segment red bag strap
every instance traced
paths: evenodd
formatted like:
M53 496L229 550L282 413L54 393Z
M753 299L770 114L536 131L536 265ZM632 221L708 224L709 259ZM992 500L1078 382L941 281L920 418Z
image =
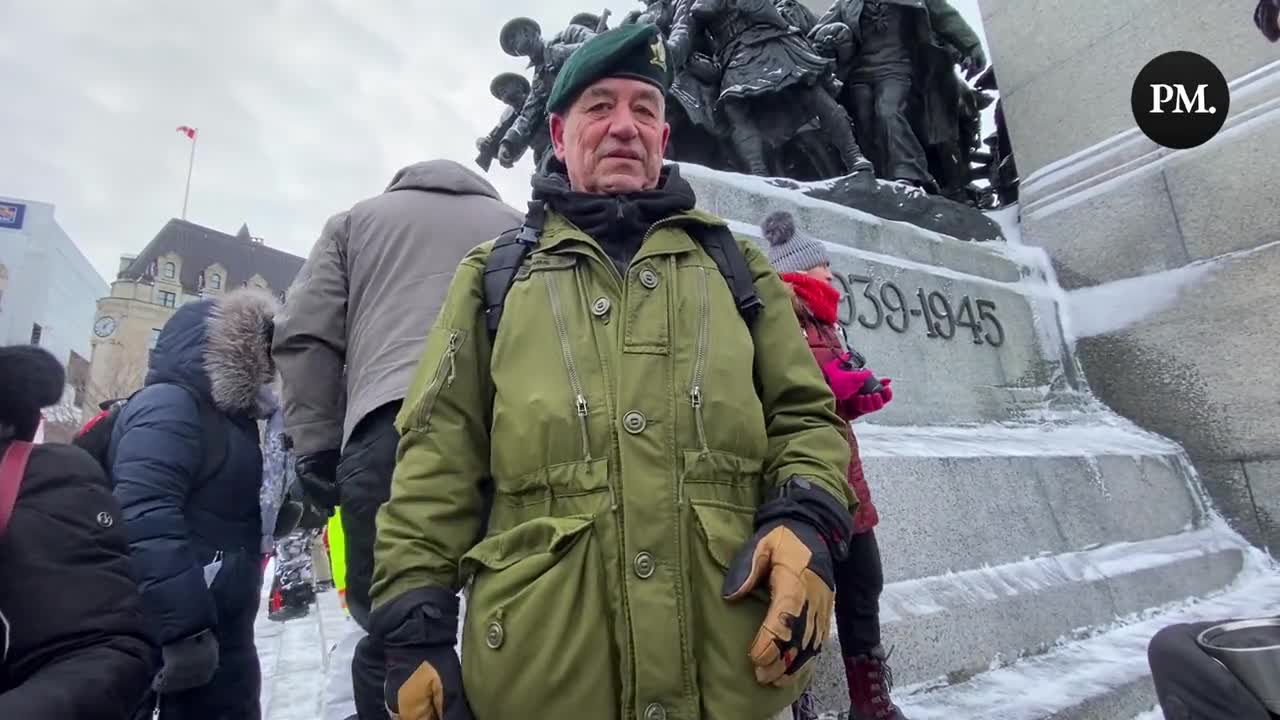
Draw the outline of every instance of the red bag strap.
M25 441L12 441L6 449L0 462L0 538L4 535L9 523L33 444Z

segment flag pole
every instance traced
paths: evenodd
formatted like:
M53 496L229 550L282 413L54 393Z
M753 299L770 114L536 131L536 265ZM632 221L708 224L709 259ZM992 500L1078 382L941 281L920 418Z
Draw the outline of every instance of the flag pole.
M197 139L198 139L198 133L192 133L191 140L191 146L187 179L184 194L184 199L181 219L186 220L189 195Z

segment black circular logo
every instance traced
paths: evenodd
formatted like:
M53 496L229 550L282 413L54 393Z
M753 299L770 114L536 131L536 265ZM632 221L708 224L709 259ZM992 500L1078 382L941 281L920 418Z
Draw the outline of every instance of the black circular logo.
M1181 149L1196 147L1208 141L1220 130L1228 114L1230 99L1227 82L1220 70L1206 58L1190 51L1174 51L1160 55L1148 63L1137 76L1131 94L1132 111L1137 124L1146 136L1158 144L1168 148Z

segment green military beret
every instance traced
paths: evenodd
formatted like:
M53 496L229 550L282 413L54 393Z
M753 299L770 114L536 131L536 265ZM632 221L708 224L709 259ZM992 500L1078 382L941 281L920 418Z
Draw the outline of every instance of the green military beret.
M670 84L670 75L665 45L655 24L635 24L622 26L596 35L582 44L565 62L556 79L547 101L548 112L562 113L583 90L600 79L613 77L634 79L650 83L665 92Z

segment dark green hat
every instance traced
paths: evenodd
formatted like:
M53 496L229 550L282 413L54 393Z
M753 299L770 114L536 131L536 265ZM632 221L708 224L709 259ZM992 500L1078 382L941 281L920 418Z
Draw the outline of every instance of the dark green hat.
M649 24L632 24L619 27L596 35L582 44L566 61L558 74L547 101L548 112L557 113L563 112L583 90L602 78L627 78L650 83L665 93L670 83L670 74L665 45L656 26Z

